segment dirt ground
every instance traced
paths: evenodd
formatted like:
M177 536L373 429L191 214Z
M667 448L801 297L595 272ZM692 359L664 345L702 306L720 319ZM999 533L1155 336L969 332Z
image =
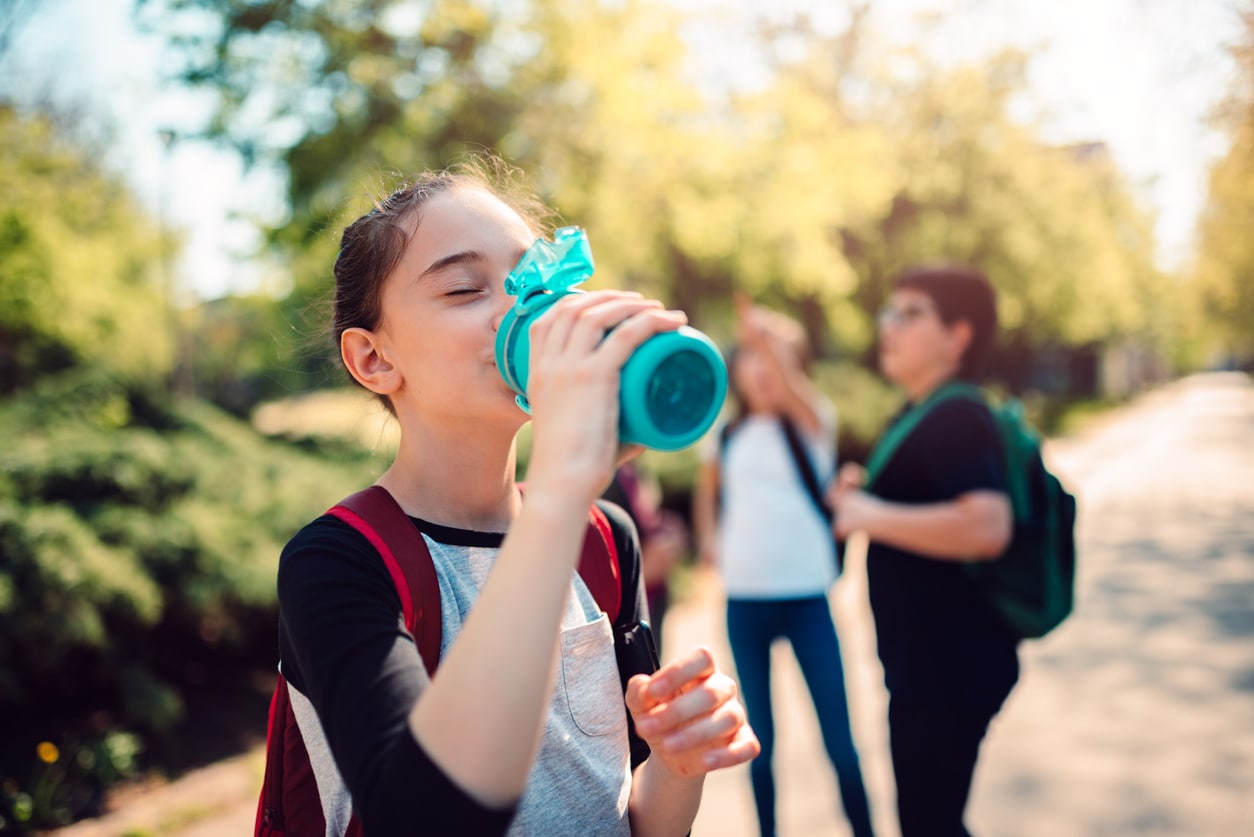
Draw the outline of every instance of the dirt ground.
M1049 443L1047 459L1079 497L1077 608L1071 619L1044 640L1024 644L1022 678L985 742L968 812L968 825L975 834L1026 837L1066 835L1163 835L1229 837L1254 834L1254 384L1243 374L1194 376L1151 393L1070 438ZM114 814L55 832L58 837L218 837L250 833L261 774L261 754L254 752L202 769L176 782L131 797ZM780 835L815 837L849 834L799 672L786 646L777 647L777 769ZM864 562L851 549L848 571L830 594L845 656L854 725L879 835L897 835L885 717L887 705L866 598ZM710 776L693 834L750 837L754 817L746 767ZM673 608L665 629L669 650L704 642L731 671L717 583L705 578L692 597Z

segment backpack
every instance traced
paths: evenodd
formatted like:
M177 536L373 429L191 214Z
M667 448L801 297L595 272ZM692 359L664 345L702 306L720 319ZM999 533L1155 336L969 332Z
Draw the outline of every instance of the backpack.
M387 568L401 600L404 622L414 639L428 674L433 676L438 665L442 634L440 593L434 565L423 536L389 493L381 486L371 486L342 500L326 512L359 531L377 551ZM320 797L308 754L292 709L286 681L280 673L270 704L266 746L266 765L255 824L255 837L284 837L288 835L325 835L326 826ZM613 530L605 512L594 504L589 511L589 522L577 571L614 626L615 650L623 684L634 672L656 670L657 661L648 624L637 619L632 625L620 625L620 616L627 616L632 609L623 577ZM647 746L635 736L628 716L633 768L648 755ZM354 813L343 837L362 837L361 823Z
M796 471L808 498L829 529L834 519L834 512L825 499L809 453L794 422L785 415L779 415L778 420ZM723 459L731 434L739 424L739 419L726 423L720 431L719 440L720 461ZM835 544L836 575L840 576L843 570L844 552L844 542L837 540Z
M900 445L934 406L950 398L966 398L985 405L993 415L1006 468L1007 486L1015 521L1011 542L997 560L967 562L962 565L983 591L1012 632L1020 638L1041 638L1064 620L1073 608L1075 567L1076 556L1074 538L1076 500L1045 466L1041 455L1039 434L1026 422L1020 402L1013 399L1001 404L991 404L976 386L960 382L946 384L900 418L885 433L867 461L866 490L873 492L873 485Z

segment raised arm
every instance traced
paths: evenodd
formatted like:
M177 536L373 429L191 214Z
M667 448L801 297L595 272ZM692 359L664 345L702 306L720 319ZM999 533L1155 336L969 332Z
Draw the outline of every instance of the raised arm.
M488 805L509 803L521 796L539 743L554 680L560 620L584 532L588 507L609 482L617 459L617 374L632 350L652 333L679 325L683 318L635 295L605 292L565 297L531 327L533 375L527 388L535 420L526 499L506 538L479 599L425 695L416 704L409 718L414 736L443 770L466 790Z
M720 470L717 458L700 464L693 492L692 505L693 524L699 565L703 568L713 568L717 559L717 525Z

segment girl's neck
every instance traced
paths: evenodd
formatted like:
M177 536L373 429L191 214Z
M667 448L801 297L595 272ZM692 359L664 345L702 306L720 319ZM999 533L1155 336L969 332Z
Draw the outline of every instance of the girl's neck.
M411 427L402 432L401 440L395 460L377 482L392 494L407 514L449 527L488 532L505 532L517 513L521 500L515 483L516 447L513 437L501 437L493 440L469 426L456 433L423 432Z

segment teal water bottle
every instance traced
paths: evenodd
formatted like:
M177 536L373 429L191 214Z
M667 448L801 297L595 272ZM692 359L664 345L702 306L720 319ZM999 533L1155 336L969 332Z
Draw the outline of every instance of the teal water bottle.
M705 334L686 325L674 331L656 334L642 343L625 363L621 374L619 440L661 451L676 451L697 442L714 423L725 399L728 382L726 364L719 349ZM557 229L553 241L536 240L506 279L506 291L518 299L501 323L496 340L497 366L506 382L517 394L518 406L530 413L526 393L530 360L529 327L548 307L567 294L584 292L574 288L592 275L594 268L586 233L576 226Z

